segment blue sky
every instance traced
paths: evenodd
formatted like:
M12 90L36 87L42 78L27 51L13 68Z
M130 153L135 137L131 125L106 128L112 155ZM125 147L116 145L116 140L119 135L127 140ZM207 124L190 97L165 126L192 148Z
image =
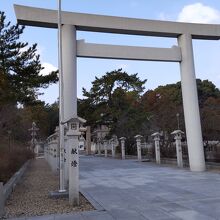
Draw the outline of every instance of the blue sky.
M80 0L76 1L62 0L62 9L65 11L72 11L76 12L118 16L147 19L164 20L193 22L208 23L220 23L220 0L202 0L198 1L186 0L101 0ZM165 85L170 83L174 83L180 80L179 63L135 61L115 60L92 59L78 58L77 64L78 80L78 97L82 98L82 86L90 90L91 82L95 79L95 75L99 77L108 71L121 68L129 73L137 73L141 79L147 79L146 90L155 88L159 85ZM219 89L220 86L220 41L193 40L196 74L197 78L212 80ZM57 68L57 29L51 29L32 27L26 27L21 40L30 44L37 43L42 63L45 67L44 74L49 71ZM120 35L85 32L77 32L77 39L84 39L88 42L124 45L152 46L157 47L170 47L177 44L176 39ZM13 4L18 4L42 8L57 9L57 0L0 0L0 10L5 11L8 20L12 21L12 23L16 23ZM38 97L48 103L53 103L58 98L58 85L54 85L43 91L45 95Z

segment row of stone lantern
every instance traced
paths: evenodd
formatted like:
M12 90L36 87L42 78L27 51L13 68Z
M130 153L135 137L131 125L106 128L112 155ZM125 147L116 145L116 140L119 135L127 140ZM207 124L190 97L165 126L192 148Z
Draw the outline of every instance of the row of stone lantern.
M174 137L176 145L177 163L178 167L183 167L182 150L181 144L182 134L184 134L185 133L180 130L176 130L170 134L174 135ZM113 159L115 156L115 152L116 146L120 145L116 136L113 136L109 141L105 140L104 141L104 154L106 158L108 155L108 145L112 146L111 147L112 157ZM156 163L159 164L161 163L160 152L160 140L161 134L158 132L156 132L151 135L153 138L155 147L155 151ZM142 159L141 148L141 140L143 136L140 135L136 135L134 138L136 139L137 155L138 161L141 161ZM125 159L125 144L126 138L124 137L122 137L118 139L121 143L121 159ZM98 142L98 153L100 156L101 152L101 144L102 143Z
M181 143L182 135L185 133L180 130L176 130L171 133L173 135L174 135L175 142L176 146L177 162L177 166L181 168L183 167L182 149ZM156 163L159 164L161 163L160 154L160 136L161 136L159 132L155 132L152 136L154 140L155 144L155 151L156 159Z

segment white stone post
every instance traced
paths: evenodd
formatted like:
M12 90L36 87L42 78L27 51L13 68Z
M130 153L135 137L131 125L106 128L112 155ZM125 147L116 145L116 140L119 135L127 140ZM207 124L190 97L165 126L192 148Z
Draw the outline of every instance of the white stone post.
M141 138L144 137L140 135L136 135L134 138L136 139L137 149L138 162L139 161L143 160L142 159L141 150Z
M108 157L107 152L107 140L104 140L104 147L105 157Z
M181 168L183 167L183 163L182 152L182 148L181 144L182 134L183 134L185 133L180 130L176 130L174 131L170 134L174 135L174 138L176 143L176 147L177 161L177 166Z
M125 142L126 138L125 137L122 137L118 139L121 141L121 152L122 160L126 159L125 158Z
M191 171L205 171L205 162L203 146L201 127L200 116L198 101L197 89L195 72L192 41L192 36L189 34L183 34L178 37L178 43L181 48L182 56L182 61L180 62L181 78L181 82L183 102L184 113L186 130L187 142L188 147L189 161Z
M87 126L86 133L86 154L89 155L91 154L91 127L89 126Z
M114 144L115 141L113 137L110 141L111 141L111 146L112 154L112 158L115 158L115 142Z
M70 205L74 205L75 206L79 205L79 157L78 146L79 142L78 139L81 133L79 131L79 122L78 118L72 118L67 122L68 124L68 130L66 134L68 138L67 141L68 152L69 158L69 165L68 163L69 169L69 201Z
M98 154L100 157L101 153L101 142L99 138L97 142L98 148Z
M161 163L160 156L160 134L161 133L157 132L151 135L154 139L155 143L155 151L156 159L156 163L159 164Z

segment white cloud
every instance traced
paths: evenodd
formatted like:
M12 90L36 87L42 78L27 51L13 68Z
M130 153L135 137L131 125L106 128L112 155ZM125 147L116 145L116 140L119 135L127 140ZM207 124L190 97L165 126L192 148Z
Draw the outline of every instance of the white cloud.
M56 69L58 68L49 63L45 62L41 64L43 65L42 66L45 68L42 70L41 70L40 74L44 76L49 74L50 72L58 70Z
M216 10L216 9L206 5L204 5L201 3L196 3L194 4L184 6L181 12L179 13L178 18L177 20L181 22L201 23L219 23L220 21L220 11Z

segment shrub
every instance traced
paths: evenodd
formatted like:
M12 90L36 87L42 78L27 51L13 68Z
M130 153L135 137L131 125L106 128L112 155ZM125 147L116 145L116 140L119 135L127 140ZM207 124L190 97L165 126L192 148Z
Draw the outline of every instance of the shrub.
M28 147L16 145L10 151L5 147L0 147L0 182L6 183L11 177L14 173L18 171L23 164L29 159L34 158L34 153L30 151L30 150L26 148Z

